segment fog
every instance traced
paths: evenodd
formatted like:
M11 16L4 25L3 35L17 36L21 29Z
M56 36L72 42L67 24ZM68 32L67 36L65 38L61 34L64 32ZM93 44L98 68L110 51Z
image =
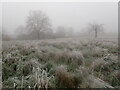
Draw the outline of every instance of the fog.
M118 3L109 2L49 2L25 3L16 3L10 2L12 3L3 3L3 7L0 3L0 11L2 14L0 12L0 27L3 26L2 30L3 30L1 37L0 45L0 88L13 88L13 90L28 88L31 90L33 89L38 90L42 89L46 90L49 88L71 88L75 89L84 88L120 88L120 72L119 51L118 22Z
M2 25L2 3L0 3L0 26L3 26ZM1 27L0 28L1 31Z
M118 6L116 1L116 3L114 2L48 2L30 3L17 3L13 2L9 3L3 3L2 11L3 15L2 20L3 18L3 26L7 31L9 34L13 34L16 28L20 25L25 25L26 23L26 18L28 15L30 10L40 10L45 13L46 13L47 17L48 15L52 24L52 27L53 29L61 25L68 27L73 27L75 31L82 31L82 33L84 29L89 22L95 22L99 23L104 24L105 32L117 32L118 30Z

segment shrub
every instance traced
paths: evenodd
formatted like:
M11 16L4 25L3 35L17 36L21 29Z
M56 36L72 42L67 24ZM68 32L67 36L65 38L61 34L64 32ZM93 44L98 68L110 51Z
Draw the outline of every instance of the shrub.
M62 66L58 66L56 69L56 76L58 80L59 85L63 85L64 87L71 88L75 88L76 87L78 83L77 82L76 84L77 80L74 76L74 75L66 71L68 70L64 67L66 66L60 65Z

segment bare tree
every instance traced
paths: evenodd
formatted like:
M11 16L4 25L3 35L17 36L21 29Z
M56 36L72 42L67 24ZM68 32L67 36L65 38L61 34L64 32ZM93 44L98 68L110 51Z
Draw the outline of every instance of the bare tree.
M38 10L36 11L30 11L29 16L28 16L26 24L27 24L26 27L27 29L30 33L34 31L35 32L36 32L38 40L39 38L40 40L40 36L41 34L39 33L43 33L47 31L48 30L50 30L50 27L51 25L49 21L49 17L47 16L45 16L47 15L41 12L43 11Z
M94 23L90 23L88 26L89 33L90 32L94 32L95 36L96 39L98 37L98 33L101 32L103 32L104 28L103 29L103 24Z

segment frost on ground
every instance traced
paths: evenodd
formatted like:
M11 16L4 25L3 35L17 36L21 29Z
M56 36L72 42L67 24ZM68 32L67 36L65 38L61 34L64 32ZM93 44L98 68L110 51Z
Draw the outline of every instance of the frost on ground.
M118 62L118 42L115 40L101 40L103 39L96 40L92 40L86 39L82 40L78 39L56 39L52 40L30 41L9 41L3 42L2 59L3 57L2 64L2 75L3 87L8 88L12 87L15 88L46 88L109 88L120 87L120 71L119 73L120 66Z

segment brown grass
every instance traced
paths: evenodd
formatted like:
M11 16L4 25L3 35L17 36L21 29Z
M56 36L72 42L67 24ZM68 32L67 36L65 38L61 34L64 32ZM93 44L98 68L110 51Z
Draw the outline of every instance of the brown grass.
M66 71L68 70L64 67L66 66L60 65L62 66L58 66L56 69L56 76L58 80L58 82L59 84L65 86L63 87L71 88L75 88L77 85L76 79L75 79L74 75Z

